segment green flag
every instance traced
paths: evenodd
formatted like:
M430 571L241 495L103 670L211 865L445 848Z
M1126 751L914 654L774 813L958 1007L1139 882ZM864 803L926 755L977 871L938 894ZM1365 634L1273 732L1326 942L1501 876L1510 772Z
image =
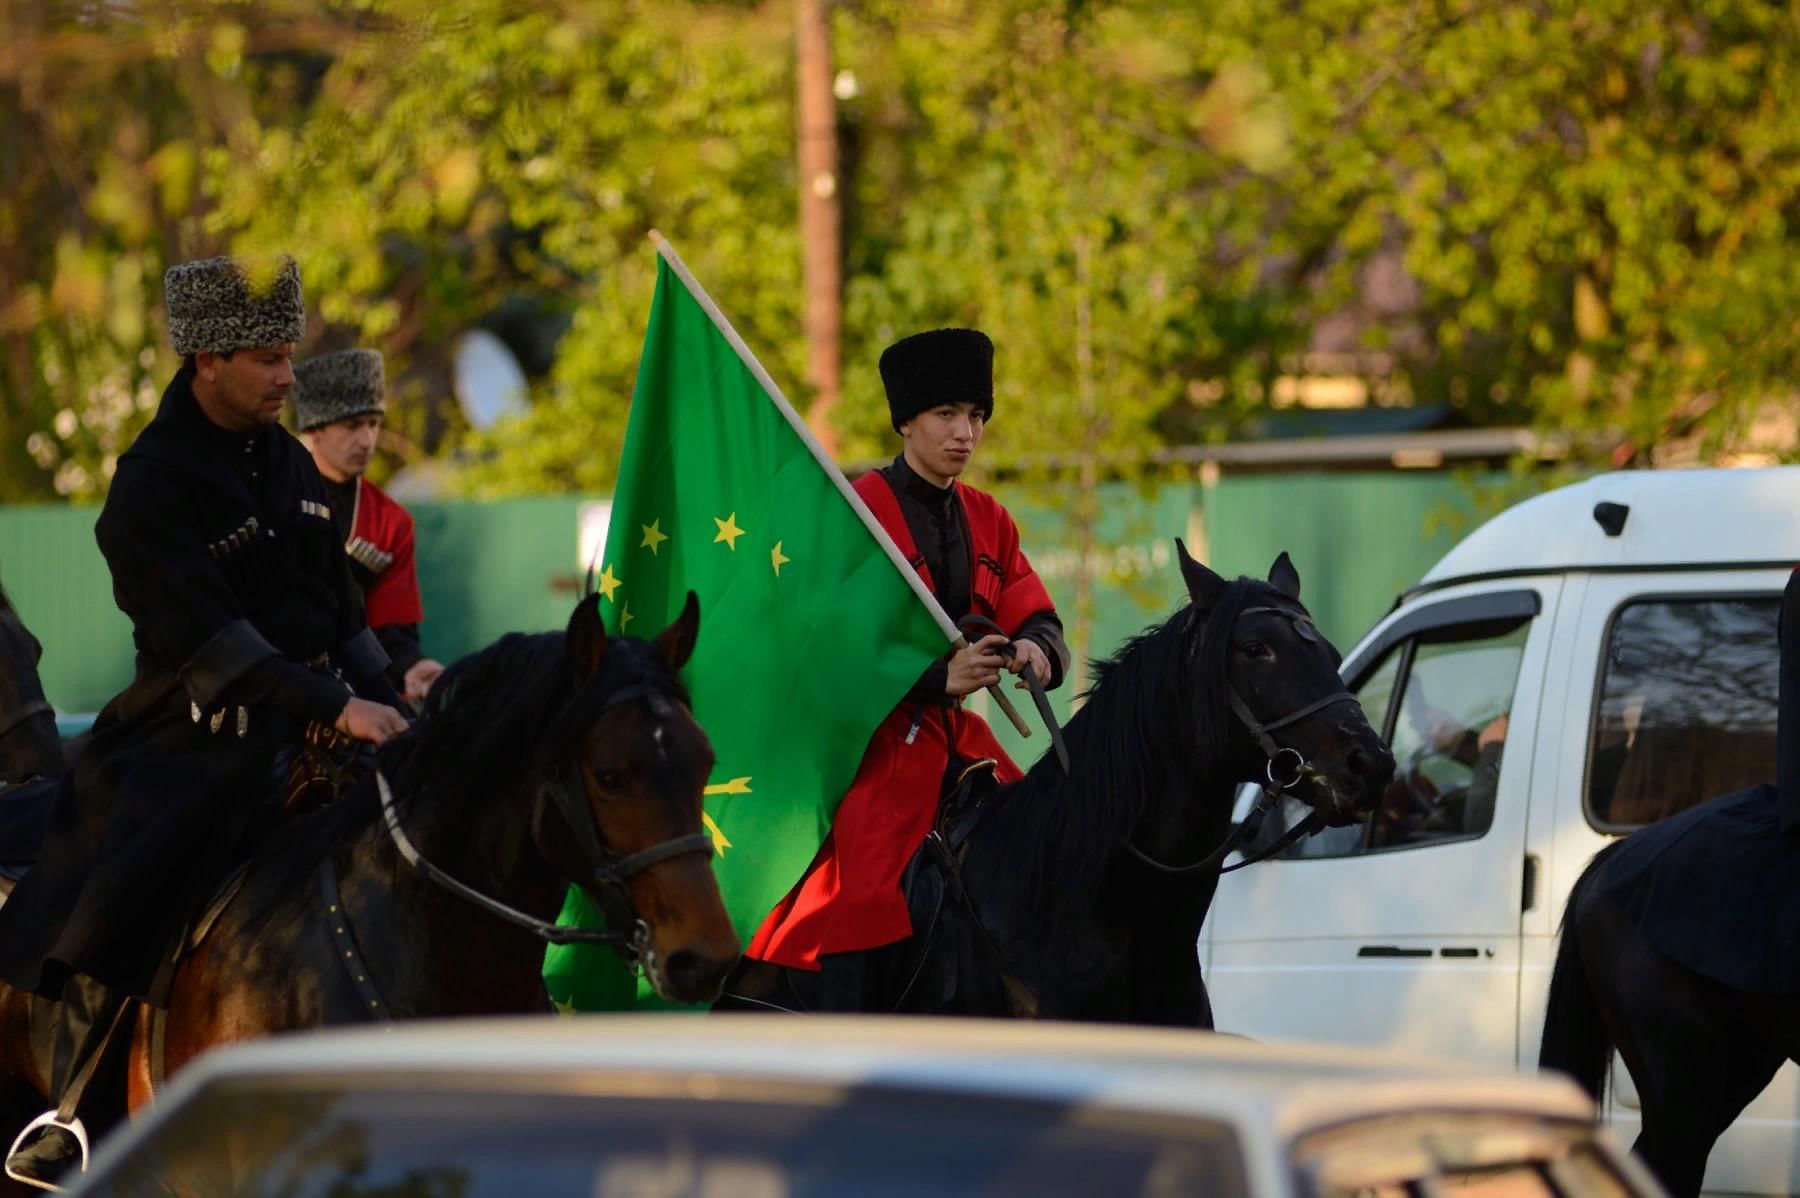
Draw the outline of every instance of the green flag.
M948 635L873 530L873 520L741 341L660 238L661 261L597 583L608 631L651 637L675 619L690 589L700 597L701 623L697 647L682 676L718 758L706 800L715 869L728 910L744 941L811 863L873 732L930 663L948 648ZM545 984L560 1011L656 1005L605 947L571 946L548 949ZM596 928L604 923L584 897L571 890L561 921Z

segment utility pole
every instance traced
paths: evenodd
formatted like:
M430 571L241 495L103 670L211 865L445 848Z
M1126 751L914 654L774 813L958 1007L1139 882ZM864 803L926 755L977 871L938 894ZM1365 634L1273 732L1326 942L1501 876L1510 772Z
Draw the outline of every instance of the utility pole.
M829 20L829 0L795 0L799 199L805 297L805 330L808 352L808 379L814 394L807 411L808 423L826 451L835 456L838 447L830 416L841 398L842 259L835 96Z

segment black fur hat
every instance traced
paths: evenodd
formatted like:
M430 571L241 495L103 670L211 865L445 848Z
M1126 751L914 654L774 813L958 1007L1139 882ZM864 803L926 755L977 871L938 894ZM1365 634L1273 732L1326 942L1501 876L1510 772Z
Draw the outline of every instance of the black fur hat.
M880 356L879 365L894 428L938 404L968 402L977 405L986 420L993 416L993 342L981 331L963 328L944 328L910 335L889 346Z

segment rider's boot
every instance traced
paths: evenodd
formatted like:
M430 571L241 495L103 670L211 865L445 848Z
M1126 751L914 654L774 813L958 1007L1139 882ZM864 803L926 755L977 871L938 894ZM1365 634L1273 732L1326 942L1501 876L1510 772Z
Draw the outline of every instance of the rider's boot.
M77 1113L82 1095L126 1006L127 998L84 976L74 976L66 983L59 1007L54 1040L50 1093L56 1106L38 1117L19 1135L5 1161L5 1173L14 1179L50 1191L86 1168L88 1151L87 1133Z

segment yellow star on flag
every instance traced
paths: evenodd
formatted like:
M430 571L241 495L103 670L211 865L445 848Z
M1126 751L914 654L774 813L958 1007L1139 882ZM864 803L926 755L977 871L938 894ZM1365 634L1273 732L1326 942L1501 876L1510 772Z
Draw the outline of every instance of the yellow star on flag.
M647 525L641 526L643 533L643 538L640 547L649 549L653 555L657 554L660 543L669 539L668 535L660 531L660 518Z
M604 565L598 580L598 587L601 595L604 599L611 600L621 581L611 573L610 565Z
M572 1000L564 1001L553 999L553 1007L559 1016L571 1017L577 1015L577 1009Z
M771 551L771 560L775 575L779 578L782 565L792 560L782 552L782 542L778 541Z
M733 846L710 815L703 813L703 822L706 829L711 835L717 856L723 857L727 849Z
M713 518L719 530L714 543L725 542L731 550L735 551L735 540L745 532L735 524L735 511L725 519Z
M630 610L628 602L623 607L620 614L619 629L622 634L635 617Z

